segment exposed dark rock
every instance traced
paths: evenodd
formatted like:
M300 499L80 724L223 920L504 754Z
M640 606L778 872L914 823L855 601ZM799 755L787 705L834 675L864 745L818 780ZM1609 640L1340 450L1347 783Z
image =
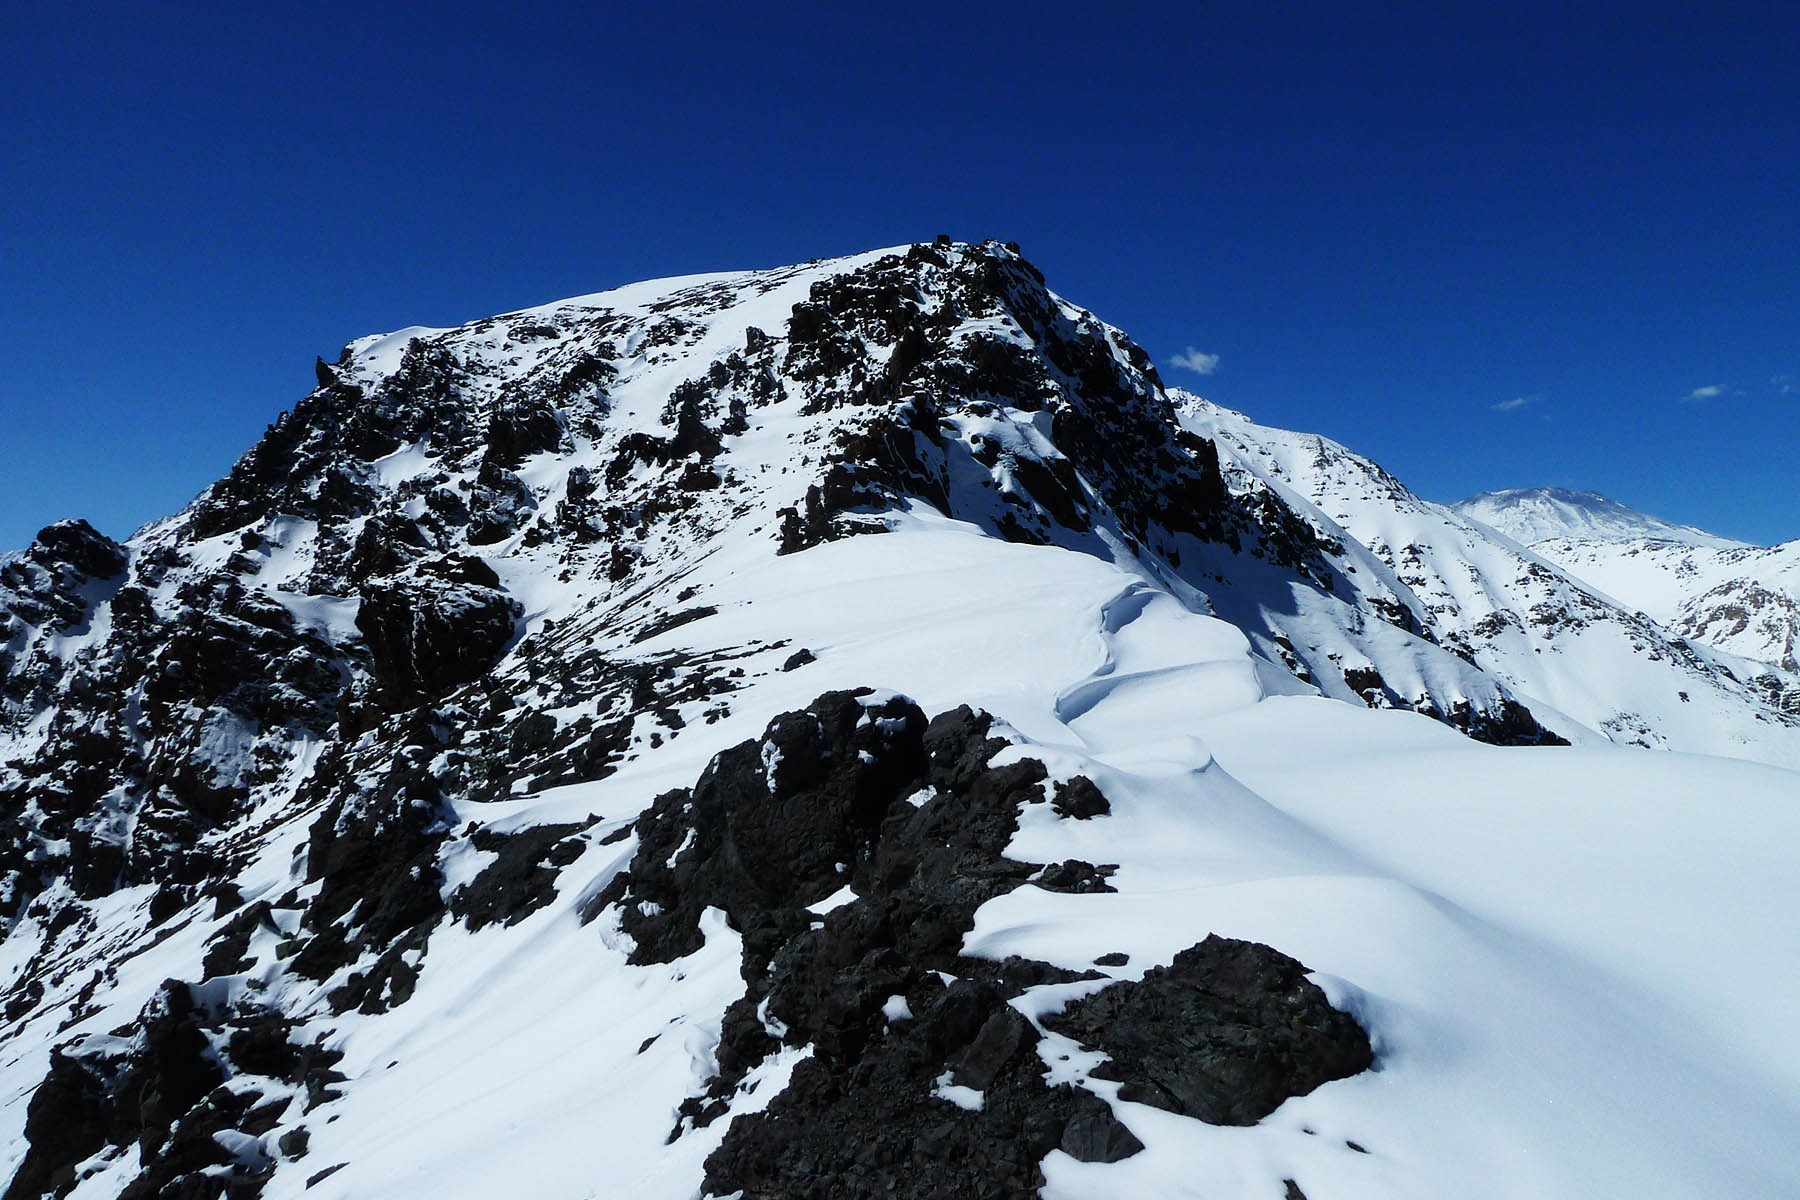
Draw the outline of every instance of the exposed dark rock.
M917 783L923 763L924 714L904 699L865 704L860 693L825 694L804 712L785 714L772 723L760 742L746 742L717 755L692 790L662 795L638 822L641 845L630 872L615 882L608 896L630 890L635 904L627 909L626 928L637 942L633 962L668 961L699 948L698 916L709 905L724 909L742 933L772 950L807 924L805 908L844 886L858 866L867 866L878 829L900 789Z
M632 637L633 643L641 643L689 623L715 615L718 610L713 606L698 606L682 610L665 613L652 619Z
M1143 1148L1100 1098L1071 1086L1045 1086L1036 1033L991 991L959 983L942 990L934 1003L866 1056L852 1075L834 1070L820 1059L806 1059L795 1068L790 1084L764 1112L734 1120L724 1142L707 1160L706 1190L716 1196L740 1191L746 1200L898 1197L909 1200L975 1196L1023 1200L1036 1196L1044 1181L1038 1163L1058 1147L1086 1161L1114 1162ZM981 1049L984 1090L980 1111L966 1111L932 1094L947 1051L968 1053L986 1030L998 1029Z
M602 779L613 773L630 744L633 721L627 717L597 725L590 731L559 736L550 753L534 763L530 786L535 790Z
M42 624L56 631L69 632L84 624L97 597L89 594L90 583L118 578L126 568L126 550L82 520L64 520L45 527L21 556L0 566L0 649L7 639L7 611L27 624ZM7 660L0 656L0 668Z
M1068 860L1061 863L1047 865L1030 878L1030 882L1043 890L1057 893L1086 894L1117 891L1107 881L1117 868L1109 865L1099 866L1079 860Z
M468 498L469 522L467 537L472 546L491 545L512 536L536 507L536 499L518 476L492 459L484 459Z
M111 1146L137 1155L142 1166L120 1194L123 1198L256 1196L272 1162L249 1162L227 1151L216 1135L232 1130L253 1138L273 1128L288 1103L259 1104L264 1091L253 1087L222 1088L227 1079L254 1076L292 1087L341 1076L331 1069L340 1054L292 1042L293 1022L277 1014L247 1010L225 1010L200 1003L188 985L169 980L140 1014L135 1035L125 1043L103 1037L58 1047L52 1052L50 1070L31 1099L25 1130L29 1148L5 1195L8 1200L63 1194L74 1180L75 1166Z
M66 1189L74 1180L74 1167L114 1141L131 1141L131 1132L115 1114L113 1096L121 1069L112 1062L86 1062L58 1047L52 1051L49 1070L30 1100L24 1132L30 1146L5 1195L6 1200L24 1200Z
M1447 722L1478 741L1501 746L1568 746L1570 741L1543 726L1527 707L1511 699L1502 699L1494 710L1478 711L1466 701L1458 702L1449 714Z
M1177 955L1171 965L1153 968L1137 983L1117 983L1069 1005L1063 1013L1045 1019L1045 1026L1108 1054L1109 1061L1094 1072L1097 1077L1122 1081L1120 1096L1215 1124L1252 1125L1289 1097L1307 1094L1322 1083L1365 1071L1373 1062L1369 1038L1350 1016L1332 1007L1299 962L1264 945L1213 937Z
M1144 1149L1143 1143L1103 1104L1086 1104L1065 1125L1060 1148L1078 1161L1106 1163L1121 1161Z
M762 737L717 754L693 789L666 793L637 821L638 852L589 911L610 910L633 940L632 962L670 961L700 948L700 912L719 907L743 937L746 995L723 1014L718 1078L684 1105L674 1137L716 1118L745 1074L781 1044L812 1046L785 1089L761 1113L736 1119L707 1163L706 1191L765 1198L844 1197L1036 1196L1042 1156L1059 1147L1085 1161L1118 1161L1143 1147L1100 1097L1073 1085L1047 1086L1037 1030L1006 1002L1029 988L1083 977L1022 958L995 963L961 957L961 942L982 902L1024 884L1077 892L1109 890L1106 868L1076 861L1038 868L1003 857L1023 806L1041 800L1045 768L1030 759L995 769L987 763L1006 742L989 736L989 720L965 708L927 722L911 702L838 691L772 721ZM1170 1085L1132 1057L1142 1030L1213 1050L1197 1067L1254 1093L1228 1102L1255 1107L1362 1068L1331 1037L1369 1049L1360 1029L1299 977L1305 969L1265 948L1211 939L1144 983L1114 984L1099 995L1127 995L1131 1025L1114 1055L1139 1090ZM942 1080L983 1094L979 1112L960 1111L936 1093ZM1071 810L1092 810L1099 790L1071 781L1060 793ZM1212 1003L1163 1014L1169 991L1185 986ZM1095 1038L1080 1006L1062 1020L1080 1041ZM846 888L850 898L819 917L807 908ZM1212 966L1228 973L1218 984L1193 981ZM1216 1105L1202 1115L1234 1117L1241 1109Z
M348 579L357 584L399 572L428 553L432 545L417 523L398 516L377 513L369 518L353 543L343 569Z
M563 427L555 410L542 400L518 400L498 405L490 416L486 438L488 459L501 467L516 468L532 455L558 449L563 443Z
M1109 801L1093 782L1084 776L1076 776L1055 786L1052 804L1059 816L1083 820L1109 814L1111 810Z
M411 716L416 723L406 745L375 778L360 777L352 756L333 749L305 786L328 798L323 812L310 828L307 877L321 885L303 918L304 942L293 960L293 970L312 979L326 980L370 950L380 955L372 968L352 974L330 995L333 1008L378 1012L410 996L417 969L405 961L406 951L421 951L444 909L437 855L448 830L448 815L440 783L428 767L441 748L431 709L418 709Z
M553 743L559 726L556 719L548 713L527 713L513 728L508 740L508 748L513 758L524 758L532 753L549 749Z
M555 899L555 884L561 869L578 859L587 845L580 835L583 825L538 825L513 834L500 834L478 829L469 840L475 850L495 852L499 857L451 896L449 908L454 915L465 920L472 931L493 923L514 924Z
M393 708L405 707L483 677L512 642L521 606L497 588L498 578L478 559L449 557L425 564L410 575L366 584L356 619L374 660L375 676L386 703Z
M1393 697L1379 671L1371 666L1361 666L1346 669L1343 674L1345 685L1372 707L1385 707L1391 705Z
M114 577L124 570L127 560L124 548L118 543L100 533L84 520L65 520L53 524L40 531L33 545L27 552L27 557L39 562L65 564L77 574L88 579L102 580Z

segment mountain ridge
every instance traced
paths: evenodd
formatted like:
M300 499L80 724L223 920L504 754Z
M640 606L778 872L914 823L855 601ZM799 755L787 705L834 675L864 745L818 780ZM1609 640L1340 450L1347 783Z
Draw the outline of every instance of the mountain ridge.
M1574 894L1582 838L1537 849L1578 858L1527 896L1480 890L1518 868L1504 836L1447 881L1421 856L1381 820L1353 832L1306 804L1397 772L1443 769L1419 790L1478 805L1479 782L1543 774L1505 828L1551 830L1559 808L1617 794L1668 805L1698 780L1779 828L1789 773L1745 763L1610 749L1645 734L1543 703L1507 664L1560 643L1480 641L1405 562L1317 499L1246 424L1170 394L1140 346L1055 293L1012 245L941 241L792 267L640 284L468 323L356 339L220 482L123 543L65 521L0 570L0 994L8 1030L0 1127L15 1196L589 1194L597 1187L646 1195L1136 1195L1251 1178L1272 1195L1483 1193L1482 1129L1523 1128L1565 1184L1591 1171L1591 1144L1533 1116L1506 1073L1527 1062L1537 1081L1606 1078L1580 1112L1641 1152L1609 1163L1647 1195L1724 1146L1762 1170L1787 1100L1725 1045L1676 1039L1665 1063L1733 1127L1638 1103L1646 1081L1596 1069L1683 1026L1715 1031L1693 979L1733 978L1765 936L1752 920L1721 931L1683 923L1700 906L1680 875L1650 938L1606 894ZM1730 708L1763 755L1793 729L1713 660L1628 619L1533 558L1507 571L1547 573L1529 599L1654 650L1660 688L1688 675L1710 722ZM1397 480L1318 441L1318 453L1393 506L1414 503ZM1738 863L1735 827L1702 825L1681 840ZM1625 974L1629 1013L1594 1006L1601 963ZM1755 1024L1780 998L1739 985L1726 1012ZM1457 1138L1433 1140L1423 1113L1471 1113ZM1544 946L1581 959L1567 981L1541 975ZM1552 927L1530 903L1541 891L1572 922ZM1536 1005L1469 1002L1528 990Z
M1641 611L1687 639L1747 658L1767 662L1790 674L1800 668L1796 647L1800 630L1800 540L1771 547L1756 546L1646 516L1594 493L1547 488L1483 493L1450 506L1461 514L1497 529L1571 575ZM1795 701L1782 701L1791 712Z
M1297 501L1371 551L1392 574L1419 622L1438 641L1501 679L1534 711L1561 713L1581 727L1621 741L1757 756L1743 744L1771 717L1784 724L1800 698L1791 664L1694 636L1692 629L1668 627L1558 562L1542 543L1526 548L1455 507L1426 502L1373 462L1326 438L1265 427L1177 388L1173 390L1184 421L1220 446L1222 455L1238 473L1296 491ZM1768 750L1777 762L1794 762L1785 729L1777 729ZM1612 690L1594 685L1595 674L1615 680Z

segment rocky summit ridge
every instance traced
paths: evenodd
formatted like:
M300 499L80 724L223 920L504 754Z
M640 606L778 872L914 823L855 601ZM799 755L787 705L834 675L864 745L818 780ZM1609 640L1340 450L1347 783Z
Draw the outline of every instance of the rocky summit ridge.
M1056 294L1011 244L940 241L807 264L636 285L440 330L412 329L353 341L220 482L122 544L78 521L55 524L0 568L0 902L9 1196L377 1195L399 1167L355 1142L391 1068L418 1061L443 979L526 945L554 920L556 978L589 979L590 1021L633 1033L630 1055L593 1060L652 1079L613 1135L649 1195L1035 1196L1051 1163L1122 1164L1145 1150L1121 1103L1217 1125L1246 1125L1376 1061L1369 1033L1293 957L1254 940L1195 935L1154 963L1122 953L1070 964L974 950L988 904L1028 894L1099 904L1135 876L1105 831L1133 788L1114 752L1146 712L1210 714L1278 695L1413 711L1489 745L1548 746L1620 734L1519 664L1558 635L1551 611L1508 625L1517 583L1551 571L1547 603L1591 623L1621 614L1533 558L1516 558L1485 609L1446 608L1411 547L1377 539L1204 403L1169 393L1142 347ZM1720 722L1792 725L1748 678L1646 623L1623 627ZM551 1073L560 1054L539 1049L483 1083ZM553 1177L527 1136L516 1179ZM443 1012L481 1012L483 983ZM1030 849L1063 838L1091 857Z
M725 690L722 664L606 659L601 639L632 645L706 613L681 582L705 558L762 551L785 556L834 539L884 531L908 508L923 506L1007 540L1129 558L1204 609L1206 593L1303 588L1336 616L1339 642L1299 657L1296 673L1340 694L1359 694L1390 646L1433 660L1396 699L1503 737L1536 736L1503 687L1418 638L1413 615L1383 580L1356 578L1357 549L1308 522L1269 488L1227 489L1212 444L1181 429L1147 355L1125 336L1058 298L1013 251L994 244L915 247L812 266L631 288L439 331L363 339L318 369L319 385L189 508L118 545L78 521L51 527L6 574L5 696L20 858L13 908L50 878L199 883L212 829L317 775L320 756L349 751L357 736L456 694L474 698L551 663L586 690L584 717L620 743L554 747L528 759L541 775L591 773L631 743L620 722L645 707L672 726L682 710ZM515 760L491 779L493 762L468 764L469 785L503 795L525 765ZM473 733L497 737L525 714L475 703Z

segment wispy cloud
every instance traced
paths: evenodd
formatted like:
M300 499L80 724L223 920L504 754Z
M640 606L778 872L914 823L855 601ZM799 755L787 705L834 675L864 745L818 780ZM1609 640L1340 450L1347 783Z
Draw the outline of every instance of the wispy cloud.
M1541 397L1521 395L1493 403L1489 406L1492 411L1500 413L1509 413L1523 409L1537 402Z
M1201 351L1190 345L1184 352L1173 355L1169 360L1170 365L1203 376L1209 376L1217 371L1220 361L1220 355Z
M1800 393L1800 378L1790 374L1779 374L1772 377L1770 382L1777 392L1784 395Z
M1683 402L1692 403L1702 402L1718 398L1726 393L1727 389L1726 385L1720 384L1712 384L1694 388L1682 398Z

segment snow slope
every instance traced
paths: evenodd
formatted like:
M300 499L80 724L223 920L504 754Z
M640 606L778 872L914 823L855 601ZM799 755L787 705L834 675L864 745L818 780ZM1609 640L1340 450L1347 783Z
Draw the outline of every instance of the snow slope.
M1666 627L1585 577L1450 508L1422 500L1377 465L1327 438L1266 427L1190 394L1174 391L1185 426L1215 441L1241 478L1279 489L1293 504L1311 509L1314 520L1363 545L1393 579L1396 593L1433 638L1496 677L1566 737L1599 736L1609 740L1751 759L1788 766L1800 765L1800 732L1780 698L1794 683L1777 669L1726 648L1712 649L1685 629Z
M970 984L1004 1013L932 1052L901 1116L966 1134L1046 1079L1095 1104L1141 1148L1118 1156L1069 1135L1023 1165L1032 1191L1053 1197L1784 1197L1799 1193L1800 1034L1785 1017L1800 965L1790 926L1800 887L1782 855L1800 830L1792 729L1728 668L1332 445L1164 392L1140 348L1050 291L1013 249L993 244L919 246L790 268L647 283L443 331L415 330L353 342L306 400L192 507L117 547L80 526L57 527L0 578L0 868L5 871L0 1136L14 1195L117 1195L697 1197L725 1178L744 1129L798 1136L844 1112L805 1104L862 1086L854 1045L796 1034L860 1012L865 1069L934 1018L925 1001ZM1209 934L1273 945L1367 1031L1375 1067L1297 1090L1250 1124L1212 1124L1145 1101L1126 1067L1056 1027L1056 1014L1119 982L1141 986ZM759 861L749 825L709 852L708 780L739 788L723 819L809 815L788 780L828 693L866 688L856 734L881 751L908 696L929 715L981 708L997 722L948 783L892 799L876 846L798 908L760 912L704 890L726 860ZM944 811L976 825L1007 778L1005 859L955 873L873 953L850 956L817 1006L783 1028L776 1001L889 893L879 865L903 830ZM1023 1133L946 1164L921 1137L897 1164L855 1160L824 1180L797 1171L749 1195L926 1195L954 1170L1004 1166ZM977 890L948 954L907 960L906 939L940 927ZM815 847L787 837L763 880L778 891ZM694 917L638 897L663 872ZM1105 803L1075 812L1061 800L1079 778ZM843 1147L882 1144L851 1112ZM1004 1057L1013 1086L972 1068ZM759 1110L818 1116L759 1127ZM1548 746L1539 720L1582 744Z
M1310 1197L1785 1194L1800 1182L1782 1133L1800 1113L1800 1037L1745 1038L1746 1029L1778 1031L1800 955L1779 933L1800 892L1776 848L1800 832L1800 775L1747 765L1622 750L1491 750L1408 713L1364 713L1333 701L1256 697L1240 635L1208 617L1144 612L1113 635L1107 606L1143 582L1054 549L995 550L972 532L929 523L915 532L837 543L723 581L743 607L672 633L693 648L785 635L821 655L686 748L680 774L816 689L871 680L918 697L929 711L973 699L1045 739L1030 746L1061 770L1090 773L1113 800L1114 815L1095 822L1027 822L1013 852L1031 862L1077 857L1120 864L1117 896L1059 896L1029 888L989 903L967 941L975 955L1028 954L1080 970L1110 950L1130 953L1127 976L1212 932L1290 947L1375 1029L1383 1070L1319 1090L1250 1130L1209 1127L1138 1104L1117 1106L1149 1151L1119 1164L1046 1163L1046 1197L1282 1195L1280 1179L1294 1178ZM519 1185L518 1161L493 1154L493 1107L500 1106L539 1195L690 1196L705 1135L660 1145L684 1085L714 1035L707 1019L739 988L728 930L673 975L624 966L572 913L620 856L590 856L571 869L561 900L521 928L435 949L415 999L345 1042L372 1086L353 1091L313 1153L352 1165L310 1192L273 1186L268 1195L481 1195ZM629 813L668 780L662 763L650 780L621 776L524 800L508 818ZM1122 635L1135 671L1167 670L1161 705L1115 689L1066 726L1054 714ZM649 1064L632 1051L678 1013ZM846 600L865 611L864 631L845 621ZM974 696L961 665L982 663ZM520 1060L555 1066L520 1079ZM951 601L937 573L962 581Z
M1795 640L1800 634L1800 541L1773 547L1753 546L1647 516L1595 494L1553 488L1484 493L1450 506L1462 515L1502 532L1575 577L1690 640L1740 657L1772 664L1790 675L1800 669ZM1790 686L1783 702L1791 712L1798 703Z
M1552 539L1534 544L1533 551L1696 642L1778 666L1791 674L1800 668L1800 541L1772 547L1710 547L1659 541L1600 541Z

